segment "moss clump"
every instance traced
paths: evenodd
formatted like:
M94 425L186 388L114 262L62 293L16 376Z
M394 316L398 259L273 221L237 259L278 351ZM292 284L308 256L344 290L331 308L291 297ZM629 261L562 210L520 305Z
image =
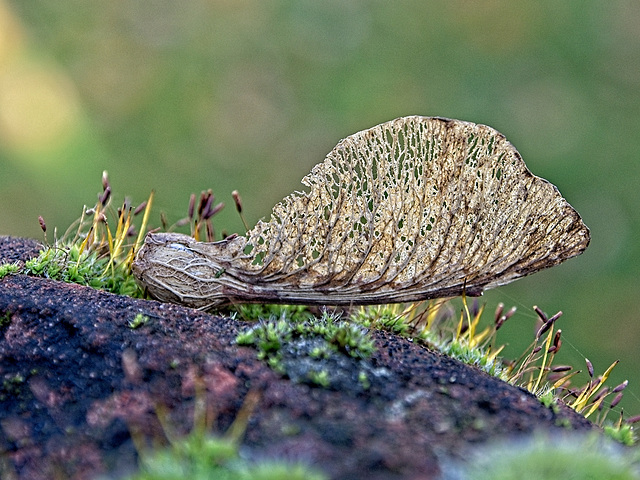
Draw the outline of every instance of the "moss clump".
M143 326L149 321L149 317L141 313L138 313L133 319L128 322L128 324L129 328L134 329L135 329L139 328Z
M324 312L320 318L304 315L296 317L289 317L289 306L273 306L268 310L275 313L279 308L280 318L273 315L267 320L263 319L256 325L240 333L236 339L239 345L251 345L256 346L259 352L258 357L266 360L278 354L283 346L295 339L301 339L322 338L326 343L313 349L314 356L320 357L322 352L339 351L355 358L368 358L375 350L374 343L366 328L350 322L342 320L337 315Z
M558 438L540 437L523 441L519 444L512 442L478 450L467 461L465 466L453 473L445 474L443 479L463 478L471 480L536 480L540 479L557 480L571 479L576 480L639 480L640 476L637 466L637 453L622 450L619 446L596 435L583 436L571 435Z
M623 423L622 419L615 424L605 425L604 427L604 431L607 436L620 443L627 446L632 446L636 444L637 440L633 425L629 423Z
M66 245L62 244L54 247L48 247L41 251L38 256L25 262L22 273L91 287L122 295L139 298L143 296L142 291L129 271L128 267L123 264L115 265L111 264L108 256L101 255L97 252L81 251L81 246L76 244Z
M424 302L420 304L403 305L399 304L361 307L351 314L350 320L365 326L382 330L421 342L464 363L475 366L494 376L506 380L505 370L497 355L500 349L493 349L491 343L496 329L488 328L481 330L477 329L483 309L471 313L467 311L458 321L441 308L444 304L440 302Z
M258 350L258 358L267 362L271 368L296 380L326 387L338 387L338 376L347 382L347 377L353 376L356 384L362 367L357 363L370 357L375 350L374 343L367 329L360 325L340 319L338 315L325 313L320 317L306 317L302 320L295 320L287 316L285 307L281 312L280 317L272 316L245 330L238 335L236 340L239 345L252 346Z
M350 316L350 320L367 327L386 331L407 338L411 336L416 332L411 324L411 318L407 311L403 309L403 305L394 304L392 305L377 305L357 308Z
M19 263L15 262L13 263L9 263L1 264L0 267L0 279L1 279L8 275L13 274L19 273L20 269Z
M168 448L141 453L140 471L127 480L203 480L214 479L237 480L325 480L326 476L301 463L290 463L274 460L265 460L254 463L240 457L236 442L228 438L204 435L198 431L183 438L172 441Z

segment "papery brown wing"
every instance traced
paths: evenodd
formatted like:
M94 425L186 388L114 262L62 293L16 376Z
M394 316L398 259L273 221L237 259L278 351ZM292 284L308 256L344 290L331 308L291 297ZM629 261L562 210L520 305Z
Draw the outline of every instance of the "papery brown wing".
M414 116L396 119L345 138L301 181L310 191L292 193L275 206L268 222L261 221L247 234L243 252L224 264L224 273L217 280L216 298L210 301L279 301L288 303L363 304L401 302L458 295L464 290L471 295L559 263L581 253L589 244L589 231L578 214L551 183L532 174L514 147L497 131L487 126L447 119Z

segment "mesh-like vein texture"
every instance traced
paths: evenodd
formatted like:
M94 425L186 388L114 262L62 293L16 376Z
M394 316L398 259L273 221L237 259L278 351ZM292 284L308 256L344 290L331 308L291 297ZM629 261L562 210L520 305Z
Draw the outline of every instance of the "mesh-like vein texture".
M454 120L416 116L400 118L355 134L341 141L302 181L309 191L292 193L275 206L269 221L261 221L245 236L218 243L214 253L190 240L184 251L200 257L172 270L187 284L204 280L206 284L191 289L195 295L178 294L181 299L195 297L199 306L237 301L344 304L389 303L458 295L465 289L471 296L580 254L589 244L589 232L580 217L550 182L532 175L514 147L500 133L490 127ZM198 274L195 265L202 271L202 253L212 271L225 271L212 281L211 274ZM229 250L221 256L219 249Z

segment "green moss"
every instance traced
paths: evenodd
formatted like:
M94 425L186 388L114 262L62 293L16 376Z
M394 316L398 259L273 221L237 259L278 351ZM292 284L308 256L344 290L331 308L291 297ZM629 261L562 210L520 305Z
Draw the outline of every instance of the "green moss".
M313 348L312 355L316 357L325 357L332 351L339 351L356 358L367 358L375 351L374 344L367 330L361 326L339 319L331 314L324 314L321 318L309 317L302 321L295 321L290 318L286 318L262 320L258 324L243 331L237 336L236 341L239 345L254 346L258 349L258 359L268 359L277 356L283 346L296 338L321 338L326 342Z
M465 342L454 339L447 341L442 341L435 335L425 332L421 338L425 340L431 345L435 346L441 352L466 364L474 366L492 375L505 380L507 378L502 364L498 359L494 359L485 349L479 346L472 346Z
M301 463L289 463L284 461L268 460L253 462L239 456L237 444L232 440L222 437L208 436L201 433L193 433L186 437L173 441L169 447L151 452L141 452L140 471L134 475L130 476L128 480L205 480L214 479L237 480L283 480L287 479L300 480L325 480L326 476Z
M311 382L322 387L326 388L330 386L330 381L329 372L326 370L314 371L316 370L312 370L308 372L308 377Z
M366 372L362 371L360 371L358 375L358 381L363 388L363 389L368 390L370 387L370 381Z
M15 386L17 386L21 385L25 382L25 378L22 374L18 373L15 374L15 375L5 378L3 382L3 386L5 389L9 389Z
M20 269L19 264L16 262L12 263L5 263L0 265L0 279L1 279L8 275L19 273Z
M126 266L120 265L113 266L110 262L108 255L101 255L96 252L81 251L80 245L74 244L67 245L61 244L43 249L37 257L31 259L26 262L22 273L72 283L83 285L117 294L140 298L144 295Z
M516 361L506 363L498 356L504 346L496 344L497 332L517 309L505 310L503 304L498 304L492 321L483 319L484 306L476 302L468 306L466 296L461 296L460 316L456 318L451 308L457 301L448 302L449 307L441 308L447 303L440 301L423 302L407 305L386 305L361 307L352 312L350 319L364 326L385 330L423 344L461 362L471 365L512 384L526 389L538 397L544 405L557 412L557 400L563 398L568 406L602 426L607 416L620 401L622 393L628 382L624 382L614 388L603 387L617 362L613 363L603 374L596 377L591 374L591 380L583 388L569 387L571 378L578 373L570 366L554 364L555 356L562 345L561 330L554 327L562 312L549 317L539 307L533 307L542 326L529 347ZM580 395L574 397L570 391L580 391ZM588 370L593 369L587 359ZM608 402L610 408L604 408Z
M556 426L571 430L573 427L570 420L568 418L564 417L562 418L556 418L555 423Z
M10 313L11 312L5 312L4 315L0 315L0 328L6 327L7 326L11 323L11 319L12 317Z
M16 374L5 376L0 387L0 400L4 400L8 397L19 397L22 393L24 388L26 388L26 378L20 373L16 373Z
M551 409L554 413L558 413L559 410L557 402L558 400L552 388L547 390L547 391L538 395L537 397L542 404L546 407Z
M136 329L144 325L149 321L149 317L140 313L138 313L134 318L133 320L129 321L128 327L132 329Z
M251 346L255 346L258 351L258 359L265 360L277 356L284 343L291 341L293 332L293 326L288 320L284 319L277 320L271 318L270 320L262 321L257 325L246 330L238 334L236 341L238 345Z
M373 306L361 307L351 314L350 319L355 322L364 326L386 331L404 337L410 337L414 331L410 324L409 317L400 310L398 305L377 305Z
M420 319L416 320L415 307L406 308L400 305L381 305L375 306L361 307L352 314L350 320L365 326L383 330L403 337L417 340L423 342L449 356L467 364L475 366L492 375L506 380L504 368L501 362L485 348L462 335L454 335L447 333L455 328L450 326L455 319L447 318L435 325L431 324L426 328L421 328Z
M334 362L341 355L357 360L369 358L375 350L374 343L367 329L362 326L341 319L336 315L325 313L319 318L306 316L295 321L284 313L279 317L272 316L268 319L263 319L257 324L239 333L236 338L238 345L256 347L258 358L267 362L270 367L276 371L311 383L325 387L331 385L331 376L325 362ZM300 367L304 372L294 373Z
M627 446L631 446L635 445L637 441L633 426L626 423L619 422L617 425L605 425L604 430L605 434L614 440L622 444Z
M477 450L467 462L466 466L455 476L443 478L463 478L471 480L556 480L570 479L575 480L638 480L640 476L635 465L637 452L622 451L618 445L607 442L597 435L588 435L584 436L572 435L559 438L538 437L532 440L523 440L520 444L511 442Z

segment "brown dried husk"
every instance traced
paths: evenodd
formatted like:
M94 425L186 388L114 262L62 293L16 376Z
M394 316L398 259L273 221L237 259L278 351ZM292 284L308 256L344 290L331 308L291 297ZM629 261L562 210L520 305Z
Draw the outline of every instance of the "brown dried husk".
M459 294L480 295L483 290L509 282L582 253L589 243L589 231L580 217L552 184L532 174L514 147L499 132L487 126L450 119L414 116L399 118L344 138L302 181L310 192L293 192L274 207L269 222L261 221L243 237L238 235L216 243L202 243L180 234L150 234L134 264L134 274L153 297L199 307L208 307L234 302L254 302L344 305L393 303L454 296Z

